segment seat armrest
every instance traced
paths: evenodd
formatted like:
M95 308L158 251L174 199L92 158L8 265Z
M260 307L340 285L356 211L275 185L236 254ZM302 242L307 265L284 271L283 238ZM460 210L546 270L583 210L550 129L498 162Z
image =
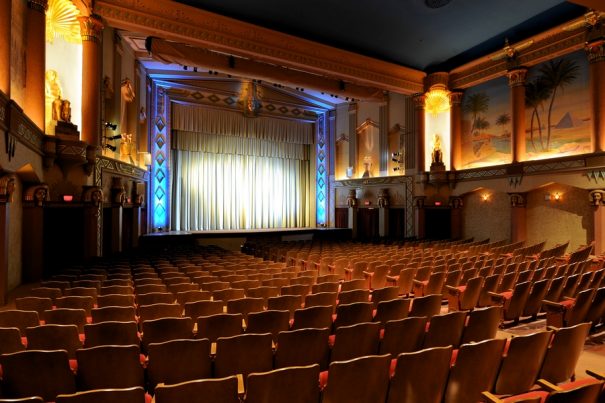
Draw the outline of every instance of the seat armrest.
M375 272L371 272L363 271L363 273L366 278L371 277L369 278L373 277L374 273Z
M461 290L456 287L450 285L446 285L446 288L449 294L453 296L457 296L461 294Z
M489 392L485 391L481 393L483 397L485 402L492 403L497 403L504 402L496 396Z
M546 379L538 379L537 382L541 387L550 392L563 390L561 388L554 384L545 380Z
M492 299L500 303L505 303L503 302L507 299L504 296L495 292L490 291L489 290L488 295L490 295Z
M586 372L589 375L599 380L605 380L605 374L597 372L587 369Z
M547 300L542 300L542 307L553 312L562 312L565 310L565 306L557 302L555 302Z
M348 273L352 273L353 269L349 268L344 268L345 272Z
M414 286L415 285L422 286L423 284L423 282L419 280L413 279Z

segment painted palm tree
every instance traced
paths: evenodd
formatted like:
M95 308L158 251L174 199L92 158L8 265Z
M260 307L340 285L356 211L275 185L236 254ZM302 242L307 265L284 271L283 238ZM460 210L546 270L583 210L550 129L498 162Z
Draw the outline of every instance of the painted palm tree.
M487 130L490 126L490 122L482 116L481 116L477 118L475 124L475 128L478 130Z
M531 108L532 112L530 123L530 139L534 152L537 151L534 139L534 123L537 123L538 130L541 149L544 150L544 147L542 133L542 125L539 112L539 109L543 110L543 104L551 95L552 91L545 83L543 79L539 78L538 79L528 82L525 87L525 103L526 107Z
M551 118L553 105L559 88L563 90L565 86L569 85L577 78L579 67L573 60L564 58L556 60L552 60L542 66L539 70L546 85L546 86L552 90L548 111L547 120L547 140L546 149L550 149L551 129Z
M473 114L472 122L471 133L472 135L477 128L477 123L478 117L480 113L486 113L489 108L489 96L483 92L478 92L470 95L466 97L464 102L463 107L464 112Z
M500 127L504 129L504 134L508 134L505 128L503 127L505 126L511 122L511 118L510 114L506 113L503 113L497 117L495 124Z

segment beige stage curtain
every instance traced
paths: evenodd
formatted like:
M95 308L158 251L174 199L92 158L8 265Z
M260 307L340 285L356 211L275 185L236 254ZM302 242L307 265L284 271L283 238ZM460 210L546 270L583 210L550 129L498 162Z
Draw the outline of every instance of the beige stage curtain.
M174 104L172 119L172 180L171 226L173 230L217 230L306 227L311 223L311 189L313 176L310 172L309 152L312 141L313 125L276 119L246 119L240 114Z
M175 130L199 133L260 139L278 142L304 144L312 144L314 139L313 126L308 123L287 120L267 117L247 118L240 112L217 110L177 103L173 103L171 127Z
M310 226L310 185L309 160L301 160L229 154L220 154L178 150L173 150L173 176L172 225L174 230L214 230L301 227Z

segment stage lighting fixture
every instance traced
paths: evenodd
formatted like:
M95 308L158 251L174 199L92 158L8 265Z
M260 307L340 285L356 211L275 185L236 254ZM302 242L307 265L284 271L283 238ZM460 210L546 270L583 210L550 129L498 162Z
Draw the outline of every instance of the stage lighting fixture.
M122 135L121 134L117 134L119 135L109 136L104 137L108 140L117 140L122 138Z
M395 167L394 166L393 171L399 171L400 169L400 167Z
M104 126L107 128L111 129L112 130L116 130L117 128L117 124L109 122L104 122Z
M110 150L115 152L117 148L118 147L109 144L105 144L105 146L107 149L111 149Z

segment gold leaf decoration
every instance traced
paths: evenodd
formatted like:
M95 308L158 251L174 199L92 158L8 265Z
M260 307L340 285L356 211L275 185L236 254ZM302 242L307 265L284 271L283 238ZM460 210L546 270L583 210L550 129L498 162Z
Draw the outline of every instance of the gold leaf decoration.
M60 37L70 43L81 44L80 25L77 19L79 12L76 6L69 0L49 0L46 15L46 39L49 43L53 43L56 37Z

